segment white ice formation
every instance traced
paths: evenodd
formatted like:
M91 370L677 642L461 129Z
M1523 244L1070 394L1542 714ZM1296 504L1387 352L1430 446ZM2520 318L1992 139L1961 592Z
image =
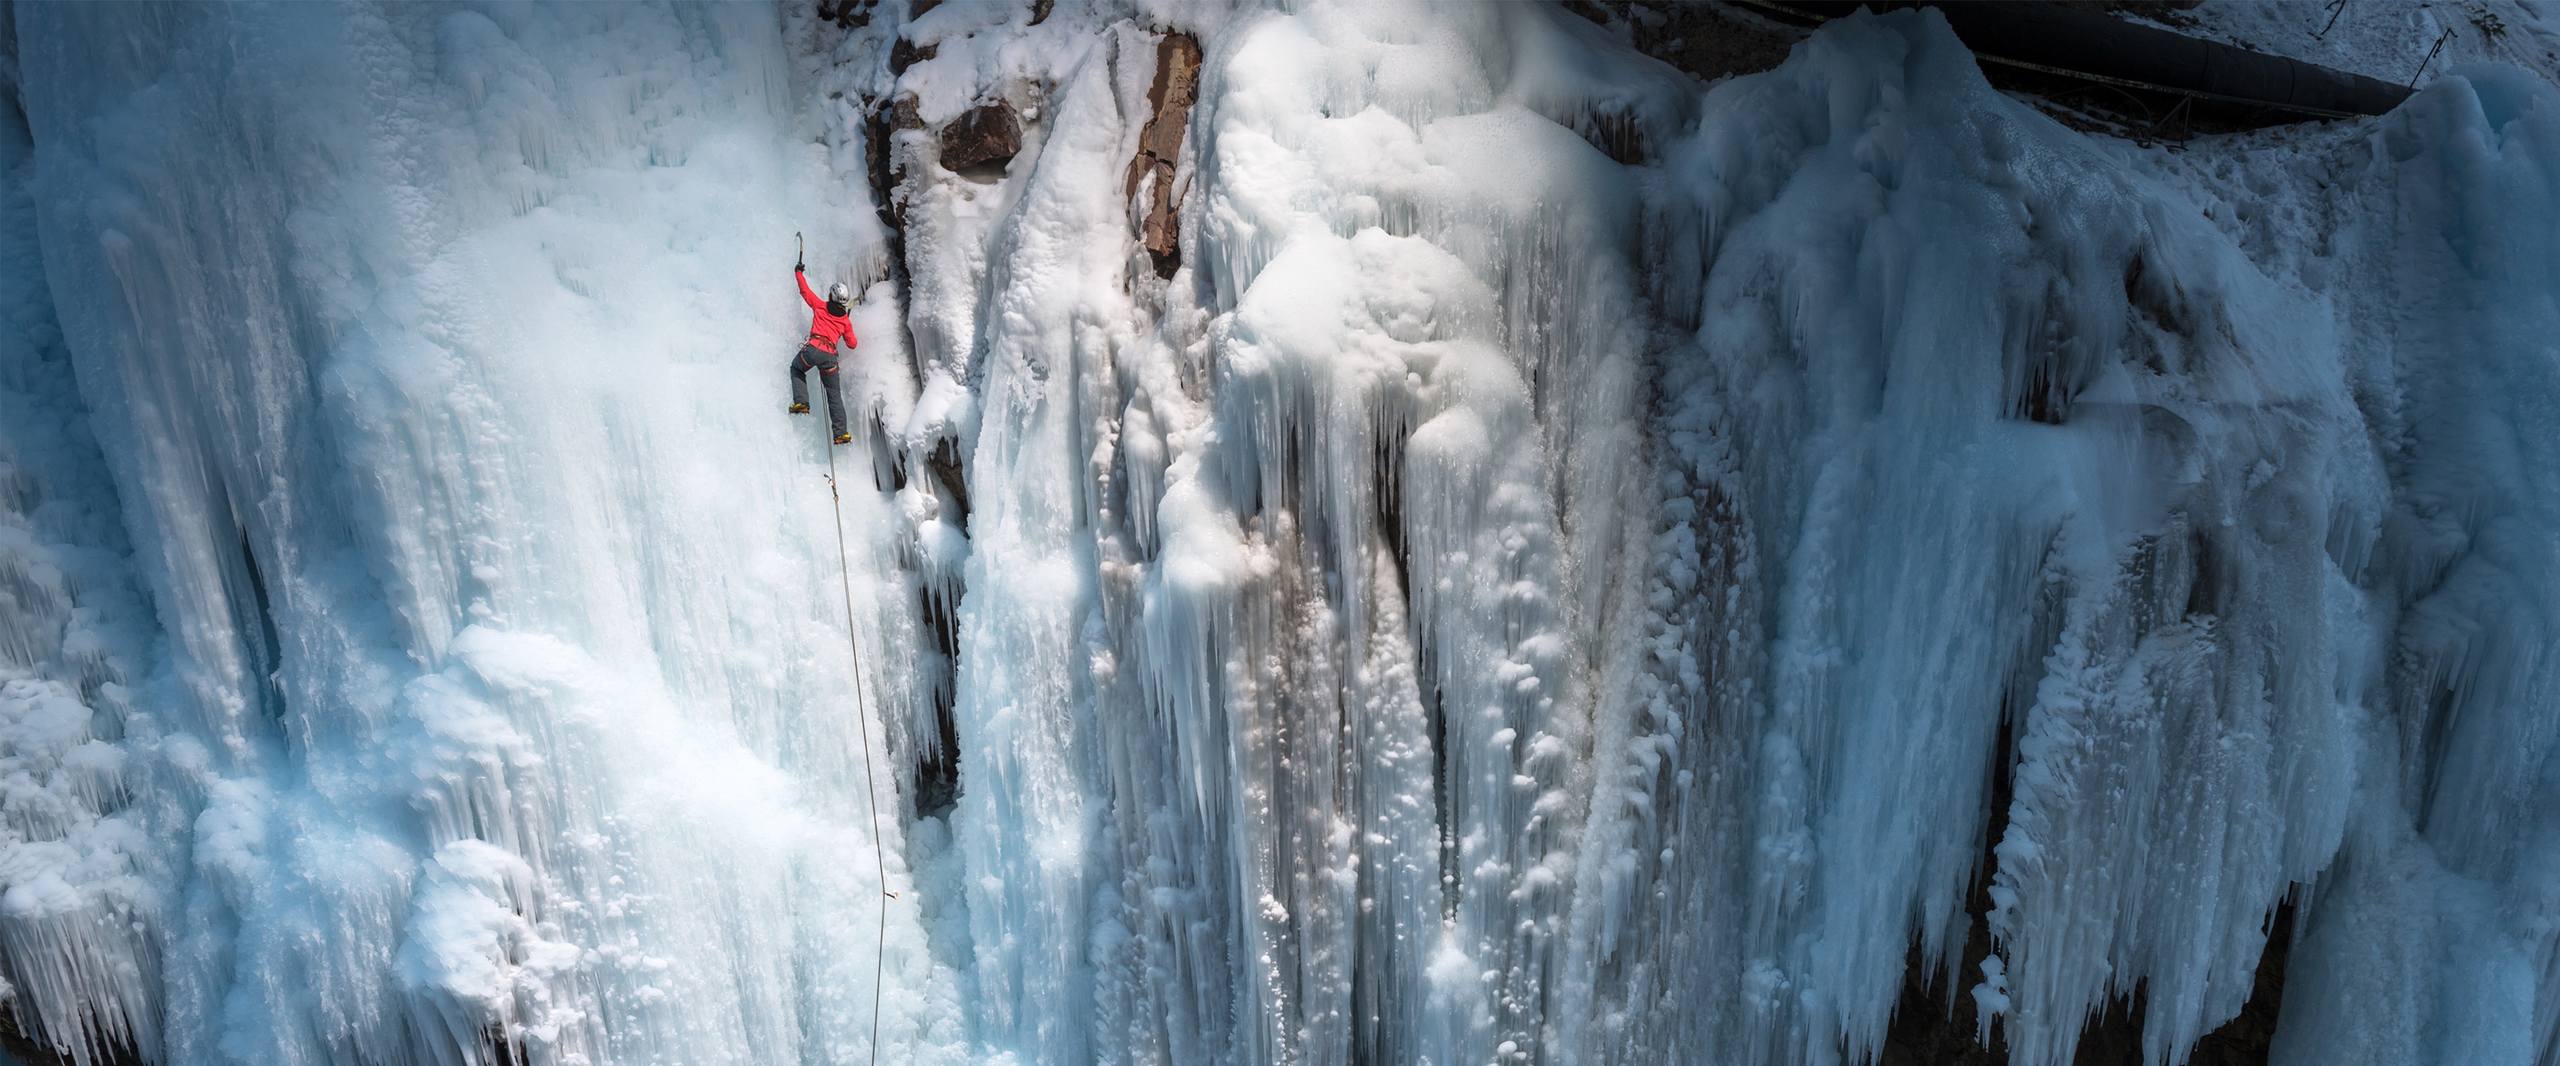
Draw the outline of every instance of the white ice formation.
M1708 83L1638 52L1628 22L1524 4L834 0L813 5L0 5L0 698L0 1048L68 1063L683 1066L778 1063L1828 1065L1923 1061L1951 1035L2015 1066L2058 1066L2095 1041L2139 1061L2554 1066L2560 1045L2560 89L2519 66L2460 65L2387 116L2159 146L2070 128L1990 84L1937 15L1854 16L1814 32L1777 68ZM855 445L834 451L780 407L800 310L783 271L798 230L816 273L856 285ZM2534 8L2499 6L2462 57L2553 39Z

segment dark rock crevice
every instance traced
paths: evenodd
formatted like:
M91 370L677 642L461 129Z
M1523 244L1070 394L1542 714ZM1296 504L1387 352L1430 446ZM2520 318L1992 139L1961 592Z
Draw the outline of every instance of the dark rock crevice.
M68 1049L60 1049L27 1033L22 1027L17 1016L16 1004L0 1009L0 1051L13 1060L33 1066L79 1066L84 1060ZM139 1051L128 1042L119 1040L105 1043L93 1043L87 1050L85 1061L90 1066L148 1066Z
M865 27L870 23L879 0L817 0L815 8L818 19L850 29Z
M1987 1048L1977 1038L1982 1029L1978 1006L1970 990L1992 948L1989 926L1991 873L1997 866L1992 850L2007 832L2015 766L2015 723L2020 710L2011 698L2005 698L1989 784L1988 809L1990 821L1983 838L1981 863L1968 896L1964 940L1952 981L1914 943L1906 957L1903 986L1885 1039L1875 1061L1878 1066L2002 1066L2008 1059L2005 1043L1995 1029Z
M2257 1066L2269 1062L2281 1007L2290 952L2295 938L2296 907L2289 898L2275 912L2254 975L2251 993L2239 1014L2202 1038L2187 1061L2192 1066Z
M1633 49L1703 81L1710 82L1737 75L1775 68L1808 32L1799 21L1779 20L1741 4L1679 0L1568 0L1564 9L1600 25L1623 31Z
M1992 948L1987 922L1990 880L1986 871L1970 893L1966 934L1955 982L1941 981L1915 943L1906 961L1905 980L1886 1039L1875 1060L1877 1066L2006 1066L2010 1054L1996 1026L1987 1047L1976 1038L1983 1028L1969 985ZM2289 899L2274 913L2249 996L2240 1013L2204 1036L2180 1062L2188 1066L2266 1066L2278 1021L2295 919L2295 907ZM2130 995L2111 999L2084 1028L2072 1058L2073 1066L2149 1066L2144 1047L2145 990L2138 985ZM2006 830L2014 755L2012 728L2003 724L1991 798L1992 824L1985 840L1994 845Z
M889 282L897 332L916 380L928 380L929 371L910 325L914 297L907 209L922 192L916 179L931 173L933 162L968 166L993 160L1000 178L1002 162L1019 148L1020 127L1002 103L990 104L933 130L923 118L919 98L900 83L902 74L939 56L939 43L918 44L909 34L916 19L935 6L928 0L910 4L904 12L874 0L838 0L820 5L819 14L847 27L866 26L874 16L889 19L884 88L864 94L859 108L864 173L884 241L877 277ZM939 578L919 574L912 603L920 641L916 668L922 696L908 713L916 716L914 743L889 757L904 760L911 776L903 779L901 831L911 831L920 819L948 815L961 788L955 710L958 631L955 607L959 589L938 587ZM958 444L949 438L910 440L872 411L871 429L874 487L886 494L916 489L940 501L942 518L966 535L969 521L969 496Z
M865 163L877 215L886 239L887 278L891 285L902 344L908 354L910 369L920 377L923 371L913 339L906 327L909 318L911 279L908 262L904 204L900 191L905 175L895 156L894 140L901 131L920 127L912 97L900 96L894 103L874 101L865 122Z
M246 529L240 529L238 546L239 559L246 581L249 603L254 619L239 617L236 621L244 642L251 654L250 666L256 677L258 686L256 694L269 721L281 722L285 716L286 706L281 677L282 642L267 582Z
M523 1066L524 1060L516 1041L510 1039L502 1027L494 1024L484 1028L479 1061L490 1066Z
M971 511L969 490L956 443L947 437L938 441L927 459L928 467L941 484L943 500L950 505L949 521L964 534L968 534Z

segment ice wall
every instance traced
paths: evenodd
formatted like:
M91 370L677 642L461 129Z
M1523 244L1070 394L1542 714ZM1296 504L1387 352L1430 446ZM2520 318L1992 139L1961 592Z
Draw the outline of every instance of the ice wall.
M790 234L809 230L814 267L835 274L865 253L849 202L789 90L803 78L768 8L14 7L19 100L37 145L30 182L62 347L39 346L28 372L61 397L65 347L166 642L151 654L149 733L129 729L120 753L167 816L131 861L164 863L140 904L79 881L81 900L13 876L5 915L11 975L53 975L21 989L17 1017L55 1046L126 1046L166 1062L846 1062L868 1050L879 893L907 888L891 775L866 797L859 709L904 699L888 671L855 699L822 449L781 416L780 368L790 353ZM912 901L891 907L882 1039L916 1062L951 1046L952 983L927 955ZM876 529L885 507L859 451L842 456L861 645L885 664L911 639ZM12 716L59 748L12 747L39 774L100 773L57 694L21 700L12 678ZM128 907L142 947L67 941L44 920L75 905ZM868 401L908 393L894 360L879 360L853 390ZM106 480L57 464L60 497L105 499ZM104 866L110 817L63 839ZM873 877L872 804L886 811L888 885ZM50 664L80 660L38 647L37 684L78 684Z
M2446 218L2448 208L2376 207L2328 183L2388 186L2431 146L2372 160L2364 128L2209 146L2215 165L2152 162L2129 145L2081 136L1990 90L1956 42L1923 16L1852 22L1820 33L1779 70L1705 91L1575 20L1537 9L1317 5L1212 32L1182 182L1184 271L1156 286L1115 218L1119 258L1080 247L1082 297L1060 301L1045 233L1095 217L1059 191L1111 183L1126 155L1085 151L1146 106L1124 70L1115 110L1097 108L1094 65L1143 62L1115 28L1076 71L1016 72L1001 57L1055 27L939 13L898 31L927 54L878 94L920 116L898 165L917 250L920 355L1007 422L918 422L914 438L975 441L965 479L1007 525L972 530L960 657L961 825L1007 875L971 896L982 979L1075 991L992 1008L994 1050L1051 1061L1866 1061L1888 1046L1898 1005L1957 1002L2015 1063L2068 1062L2098 1012L2149 1061L2176 1061L2256 996L2359 1002L2355 1028L2285 1021L2277 1050L2295 1061L2466 1061L2479 1053L2436 1015L2433 966L2511 998L2495 1061L2530 1061L2551 1030L2542 964L2476 977L2474 956L2404 927L2371 940L2408 961L2388 980L2340 957L2270 988L2257 975L2272 927L2324 938L2329 882L2380 825L2408 898L2487 898L2499 951L2543 960L2542 902L2515 880L2468 888L2405 842L2433 802L2376 782L2399 759L2429 794L2471 776L2395 740L2471 645L2410 644L2411 566L2435 578L2462 538L2413 540L2405 511L2445 490L2413 433L2402 376L2434 357L2379 336L2365 316L2448 302L2407 292L2406 233L2373 234L2357 217ZM1016 161L993 191L935 169L928 129L987 97L1041 96L1046 138L1094 137ZM1094 956L989 954L987 907L1087 930ZM1065 684L972 686L977 662L1004 673L1033 635L982 623L1060 609L1047 631ZM2537 727L2501 718L2503 795L2530 804L2549 754ZM2532 655L2498 654L2495 716L2544 711ZM1034 868L1013 855L1090 835L1097 787L1109 849ZM1051 731L974 764L973 727L1030 723ZM2514 849L2543 814L2492 817L2480 830ZM2493 373L2548 379L2552 353L2528 347ZM2462 329L2507 311L2460 297ZM2498 604L2538 603L2529 580L2505 582ZM1083 566L1032 579L1015 561ZM2460 600L2467 621L2508 608Z
M1731 782L1705 821L1754 827L1725 902L1705 902L1709 926L1744 931L1724 951L1686 960L1695 981L1739 973L1744 1016L1720 1043L1792 1062L1871 1054L1906 979L1972 984L2019 1063L2068 1061L2090 1009L2141 987L2146 1055L2172 1059L2245 1001L2266 918L2293 882L2311 879L2334 849L2352 781L2338 694L2369 668L2371 636L2334 628L2360 601L2322 545L2361 535L2381 490L2317 307L2299 287L2267 278L2164 187L2127 174L2097 148L1992 93L1951 39L1920 22L1846 25L1807 44L1786 68L1711 96L1705 134L1668 164L1695 201L1670 207L1670 224L1706 267L1693 353L1708 365L1669 401L1707 437L1672 460L1734 504L1695 526L1749 548L1726 566L1741 611L1702 611L1706 631L1741 629L1762 698L1720 707L1692 773ZM1982 972L1958 972L1966 927L1987 922L1998 952ZM1990 880L1987 913L1967 898L1975 878ZM1718 754L1723 728L1751 739Z
M1925 12L1841 21L1771 71L1707 86L1631 50L1624 27L1528 4L1315 3L1285 9L994 1L929 5L9 8L12 92L0 382L0 977L29 1044L84 1062L723 1062L1837 1064L1909 1058L1911 1028L1958 1027L2018 1066L2071 1062L2090 1040L2298 1063L2549 1063L2560 1050L2552 535L2560 95L2512 68L2449 77L2385 120L2154 149L2070 130L1992 87ZM798 229L819 272L860 287L856 446L830 454L778 406L797 310L780 267ZM1140 246L1166 93L1167 32L1196 40L1202 65L1171 175L1178 263ZM990 114L1019 125L1009 155L959 143ZM2248 1008L2268 1017L2272 1048L2211 1034ZM847 531L849 646L829 471Z
M2370 584L2390 612L2389 647L2364 698L2384 711L2369 724L2362 805L2304 942L2304 954L2331 972L2280 1043L2293 1061L2549 1062L2560 1050L2554 1000L2552 839L2560 818L2555 789L2551 604L2556 580L2550 442L2544 428L2556 409L2553 330L2560 316L2549 296L2560 120L2549 85L2513 68L2472 68L2445 79L2383 122L2351 163L2358 187L2347 253L2373 285L2347 312L2345 353L2395 489L2372 554ZM2393 1009L2376 1011L2373 999L2398 989Z
M158 634L132 580L116 498L88 423L43 277L28 179L30 141L18 107L0 113L0 258L12 265L0 275L0 872L0 977L19 1029L87 1060L99 1043L157 1049L159 949L147 923L165 907L174 878L166 840L184 803L158 787L146 758L163 726L144 710L160 702L145 686ZM14 102L17 83L12 69L5 88Z

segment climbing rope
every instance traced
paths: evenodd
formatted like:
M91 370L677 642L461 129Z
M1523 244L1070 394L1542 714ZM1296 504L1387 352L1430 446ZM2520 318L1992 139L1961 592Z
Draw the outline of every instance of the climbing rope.
M839 551L840 579L854 672L854 694L863 747L866 807L869 813L876 874L880 891L871 1018L870 1062L875 1066L878 1058L879 1022L884 957L887 902L895 895L887 889L884 860L877 814L872 748L863 696L862 660L850 589L850 568L842 515L841 494L837 484L836 443L829 436L827 481L830 491Z

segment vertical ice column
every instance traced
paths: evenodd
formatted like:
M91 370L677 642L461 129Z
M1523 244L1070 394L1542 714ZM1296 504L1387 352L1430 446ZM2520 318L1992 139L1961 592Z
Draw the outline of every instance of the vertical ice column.
M1999 862L2006 886L2036 885L2026 903L2001 903L1993 925L2039 962L2007 975L2020 1014L2076 1020L2110 991L2050 974L2041 959L2106 960L2152 987L2151 1039L2165 1055L2238 1007L2270 908L2334 843L2345 745L2324 692L2338 651L2321 626L2273 622L2332 578L2302 511L2326 508L2329 476L2355 477L2349 419L2310 303L2264 280L2200 226L2178 222L2177 192L2119 176L2065 132L1990 93L1942 27L1910 16L1826 28L1780 68L1710 94L1698 135L1673 149L1651 253L1666 300L1692 291L1695 348L1671 354L1659 416L1668 471L1657 577L1702 604L1667 600L1639 631L1656 643L1629 686L1604 695L1593 827L1584 844L1577 946L1624 1014L1565 1021L1586 1053L1704 1040L1740 1062L1810 1062L1868 1055L1883 1038L1916 940L1923 982L1947 982L1977 908L1964 892L1981 875L2003 718L2065 738L2031 743ZM2206 642L2148 647L2102 711L2070 733L2071 692L2134 639L2064 617L2124 619L2187 608L2178 549L2144 563L2137 546L2176 539L2190 510L2235 554L2264 539L2277 558L2236 563L2259 600L2216 610L2239 643L2223 686L2238 693L2229 734L2189 724L2216 693ZM1731 1023L1665 1014L1655 990L1676 985L1740 1003ZM2180 826L2148 861L2128 837L2146 824ZM2011 1037L2024 1061L2048 1061L2047 1029ZM1668 941L1615 932L1694 914ZM2299 464L2305 475L2264 485L2273 462ZM2218 882L2167 872L2228 867ZM2276 647L2284 667L2254 669Z
M1248 909L1249 990L1274 1060L1541 1058L1557 1054L1553 1032L1589 700L1630 585L1618 565L1643 459L1633 444L1632 376L1644 337L1629 275L1634 193L1600 152L1532 103L1578 118L1587 104L1519 53L1578 56L1583 43L1532 10L1322 6L1255 24L1212 64L1204 83L1198 272L1228 314L1213 325L1216 436L1203 438L1198 467L1176 458L1160 518L1203 525L1202 504L1234 509L1250 574L1218 587L1240 601L1226 676L1254 682L1198 690L1229 707L1233 783L1203 766L1204 786L1243 797L1233 839L1255 859L1236 904ZM1184 632L1200 592L1174 580L1185 536L1219 541L1196 529L1170 532L1154 627ZM1323 976L1356 959L1351 1000L1328 1000ZM1359 917L1337 917L1339 884ZM1299 880L1307 863L1332 864L1317 880Z
M123 1054L161 1053L161 939L170 907L170 835L193 814L157 764L158 723L135 708L156 698L149 608L133 586L118 499L93 437L43 277L30 184L30 144L15 80L0 86L0 260L0 411L0 779L8 780L0 810L0 984L19 1032L79 1064ZM11 29L0 24L0 52L14 52Z
M1137 328L1120 286L1128 262L1119 177L1133 145L1114 75L1116 46L1108 42L1085 53L1051 102L1037 162L993 240L986 262L984 354L976 430L967 455L972 543L960 613L960 670L955 709L965 784L953 817L954 846L965 867L977 991L977 1038L982 1050L1030 1063L1085 1063L1119 1034L1096 1032L1093 923L1099 888L1118 880L1103 830L1111 809L1101 756L1116 735L1139 728L1124 707L1097 706L1095 668L1103 661L1085 460L1096 448L1088 393Z
M2560 549L2550 538L2560 500L2550 427L2560 414L2560 312L2551 302L2560 222L2560 93L2517 70L2476 68L2434 84L2383 121L2349 165L2359 226L2341 235L2352 301L2343 301L2349 368L2387 459L2393 494L2370 550L2367 583L2385 598L2363 698L2387 712L2364 730L2372 755L2358 767L2357 806L2336 875L2321 885L2292 959L2289 980L2277 1062L2542 1063L2560 1047L2560 984L2555 863L2560 860L2560 664L2554 661L2551 604L2560 599Z
M827 217L817 190L840 182L780 98L788 68L773 10L752 8L248 7L19 10L52 287L163 617L186 701L160 714L205 750L183 787L204 798L167 959L169 1057L181 1061L845 1061L868 1052L876 903L905 876L894 832L878 884L866 811L863 746L849 661L821 448L779 411L779 374L800 313L784 272L790 231ZM957 1055L961 1034L926 1026L957 1011L906 902L889 912L884 1058ZM884 508L853 477L845 499L861 646L894 671L912 631L881 529ZM820 222L813 244L851 249L854 235Z

